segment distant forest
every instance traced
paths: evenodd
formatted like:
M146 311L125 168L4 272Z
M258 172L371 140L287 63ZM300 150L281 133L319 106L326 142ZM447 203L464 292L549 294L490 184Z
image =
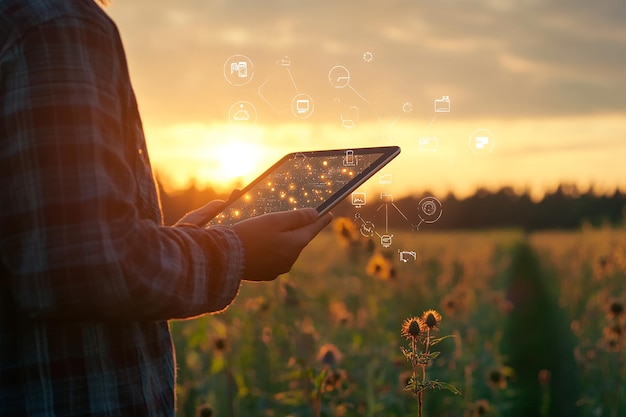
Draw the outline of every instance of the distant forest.
M508 186L495 191L479 189L471 196L459 199L451 193L444 197L436 196L442 204L442 216L433 224L424 224L419 229L428 230L519 228L528 231L552 229L577 229L586 224L597 226L609 224L613 226L623 225L626 218L626 193L618 189L610 194L599 194L594 192L593 188L580 193L575 186L561 185L554 191L545 194L541 201L534 202L528 193L519 194ZM189 211L215 199L226 199L227 195L218 193L210 188L199 189L192 185L175 193L166 193L161 187L161 199L166 224L172 224ZM395 207L389 205L388 226L404 228L409 224L419 223L418 204L423 197L432 196L430 192L394 200ZM353 218L357 210L363 219L368 219L375 223L381 221L381 210L377 210L382 204L370 204L358 209L354 208L347 198L333 210L333 215ZM397 208L408 220L398 213Z

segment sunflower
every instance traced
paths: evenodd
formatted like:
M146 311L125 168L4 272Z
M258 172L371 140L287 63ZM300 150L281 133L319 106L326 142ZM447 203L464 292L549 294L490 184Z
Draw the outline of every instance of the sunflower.
M422 316L422 320L427 328L430 330L438 330L440 324L443 317L435 310L431 309L424 312Z
M375 252L370 258L366 266L366 273L372 277L377 278L383 281L387 281L396 278L396 271L393 264L391 260L383 254L379 252Z
M342 244L346 246L351 246L360 241L360 235L358 229L353 221L346 217L339 217L332 222L332 228Z
M331 369L336 369L339 365L341 361L343 356L340 350L333 344L328 343L321 346L318 352L317 357L318 362L324 367L327 367Z
M421 317L410 317L405 320L402 325L401 330L401 334L404 338L415 340L419 339L425 335L426 329L426 325Z

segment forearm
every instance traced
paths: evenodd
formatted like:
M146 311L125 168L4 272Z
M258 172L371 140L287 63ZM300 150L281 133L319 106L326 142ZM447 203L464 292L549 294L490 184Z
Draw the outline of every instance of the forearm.
M240 241L231 229L221 228L208 231L191 227L160 227L149 221L140 221L126 233L106 241L85 241L82 245L68 244L37 249L26 240L15 246L14 255L3 247L3 253L8 254L5 264L9 271L10 287L17 306L32 317L53 318L112 319L120 318L140 320L153 320L188 317L225 308L237 293L243 270L243 250Z

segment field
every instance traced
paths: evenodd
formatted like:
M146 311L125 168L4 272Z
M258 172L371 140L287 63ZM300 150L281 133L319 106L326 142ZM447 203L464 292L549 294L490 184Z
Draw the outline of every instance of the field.
M178 363L178 416L419 416L470 416L626 416L626 390L624 386L626 247L626 230L609 228L527 234L517 231L494 231L446 233L395 231L393 246L383 251L379 243L362 239L349 220L339 219L307 247L291 272L268 284L243 283L239 296L226 312L172 323ZM438 343L427 347L423 335L414 338L418 352L429 349L430 359L413 369L410 324L432 308L442 315L429 332L429 342L439 337ZM427 382L421 411L415 389L415 381ZM413 251L417 257L400 260L398 250Z

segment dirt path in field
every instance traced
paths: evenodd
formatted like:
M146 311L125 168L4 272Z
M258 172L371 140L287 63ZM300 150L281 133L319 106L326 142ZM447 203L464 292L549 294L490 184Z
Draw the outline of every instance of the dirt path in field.
M558 307L557 300L555 277L547 273L536 252L528 242L521 242L514 247L508 278L507 298L513 303L513 309L507 319L503 341L502 352L508 360L506 364L515 370L515 377L510 386L518 393L511 401L512 409L502 415L523 416L575 417L579 414L575 404L578 397L578 385L576 379L572 337L569 330L569 321ZM548 381L544 378L549 375Z

